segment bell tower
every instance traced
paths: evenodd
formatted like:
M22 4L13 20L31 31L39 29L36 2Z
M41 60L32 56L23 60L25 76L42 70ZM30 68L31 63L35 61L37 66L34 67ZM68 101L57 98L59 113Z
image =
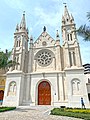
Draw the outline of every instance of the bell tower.
M25 13L24 11L20 25L18 25L17 23L16 28L14 35L14 45L12 53L12 60L14 60L18 63L20 64L18 64L14 66L13 66L12 70L15 70L13 69L18 70L25 72L27 72L27 68L28 64L27 66L28 61L27 63L28 57L28 38L29 40L28 35L28 29L26 29L26 28Z
M64 10L64 15L62 17L62 31L63 45L64 62L64 68L67 67L75 66L80 67L82 64L81 58L80 49L76 33L76 29L73 16L72 17L72 13L71 16L68 11L66 4Z

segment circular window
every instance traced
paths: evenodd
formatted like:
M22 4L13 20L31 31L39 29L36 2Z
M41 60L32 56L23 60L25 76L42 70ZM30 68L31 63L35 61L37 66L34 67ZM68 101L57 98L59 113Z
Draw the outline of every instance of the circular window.
M38 53L37 57L37 61L40 66L49 66L47 65L51 64L53 56L52 58L52 56L51 52L47 50L42 50Z
M46 41L43 41L42 44L44 46L48 45L47 44Z

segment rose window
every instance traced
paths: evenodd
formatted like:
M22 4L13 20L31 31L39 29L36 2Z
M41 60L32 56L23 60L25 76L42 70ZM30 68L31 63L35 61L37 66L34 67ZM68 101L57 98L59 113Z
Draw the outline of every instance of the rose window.
M50 52L46 51L43 51L39 53L37 57L38 64L41 66L48 66L52 61L52 56Z

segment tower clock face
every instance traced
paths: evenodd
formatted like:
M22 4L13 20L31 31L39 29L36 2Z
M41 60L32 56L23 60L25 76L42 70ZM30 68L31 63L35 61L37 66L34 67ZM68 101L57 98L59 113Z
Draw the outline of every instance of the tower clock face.
M17 36L17 39L20 40L21 39L20 36Z
M37 61L39 66L45 67L51 64L53 59L53 56L51 51L49 50L44 49L46 50L42 50L38 52L37 57Z
M69 29L66 30L68 31L66 32L71 33L71 30Z

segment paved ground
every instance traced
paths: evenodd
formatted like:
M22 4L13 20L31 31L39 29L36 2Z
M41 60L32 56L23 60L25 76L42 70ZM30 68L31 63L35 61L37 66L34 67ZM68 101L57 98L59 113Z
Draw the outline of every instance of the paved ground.
M49 115L50 111L50 109L54 108L53 107L47 106L34 106L36 107L32 106L34 107L28 106L29 107L24 106L26 107L19 107L15 110L6 112L0 113L0 120L81 120L79 119L74 118L59 116Z

